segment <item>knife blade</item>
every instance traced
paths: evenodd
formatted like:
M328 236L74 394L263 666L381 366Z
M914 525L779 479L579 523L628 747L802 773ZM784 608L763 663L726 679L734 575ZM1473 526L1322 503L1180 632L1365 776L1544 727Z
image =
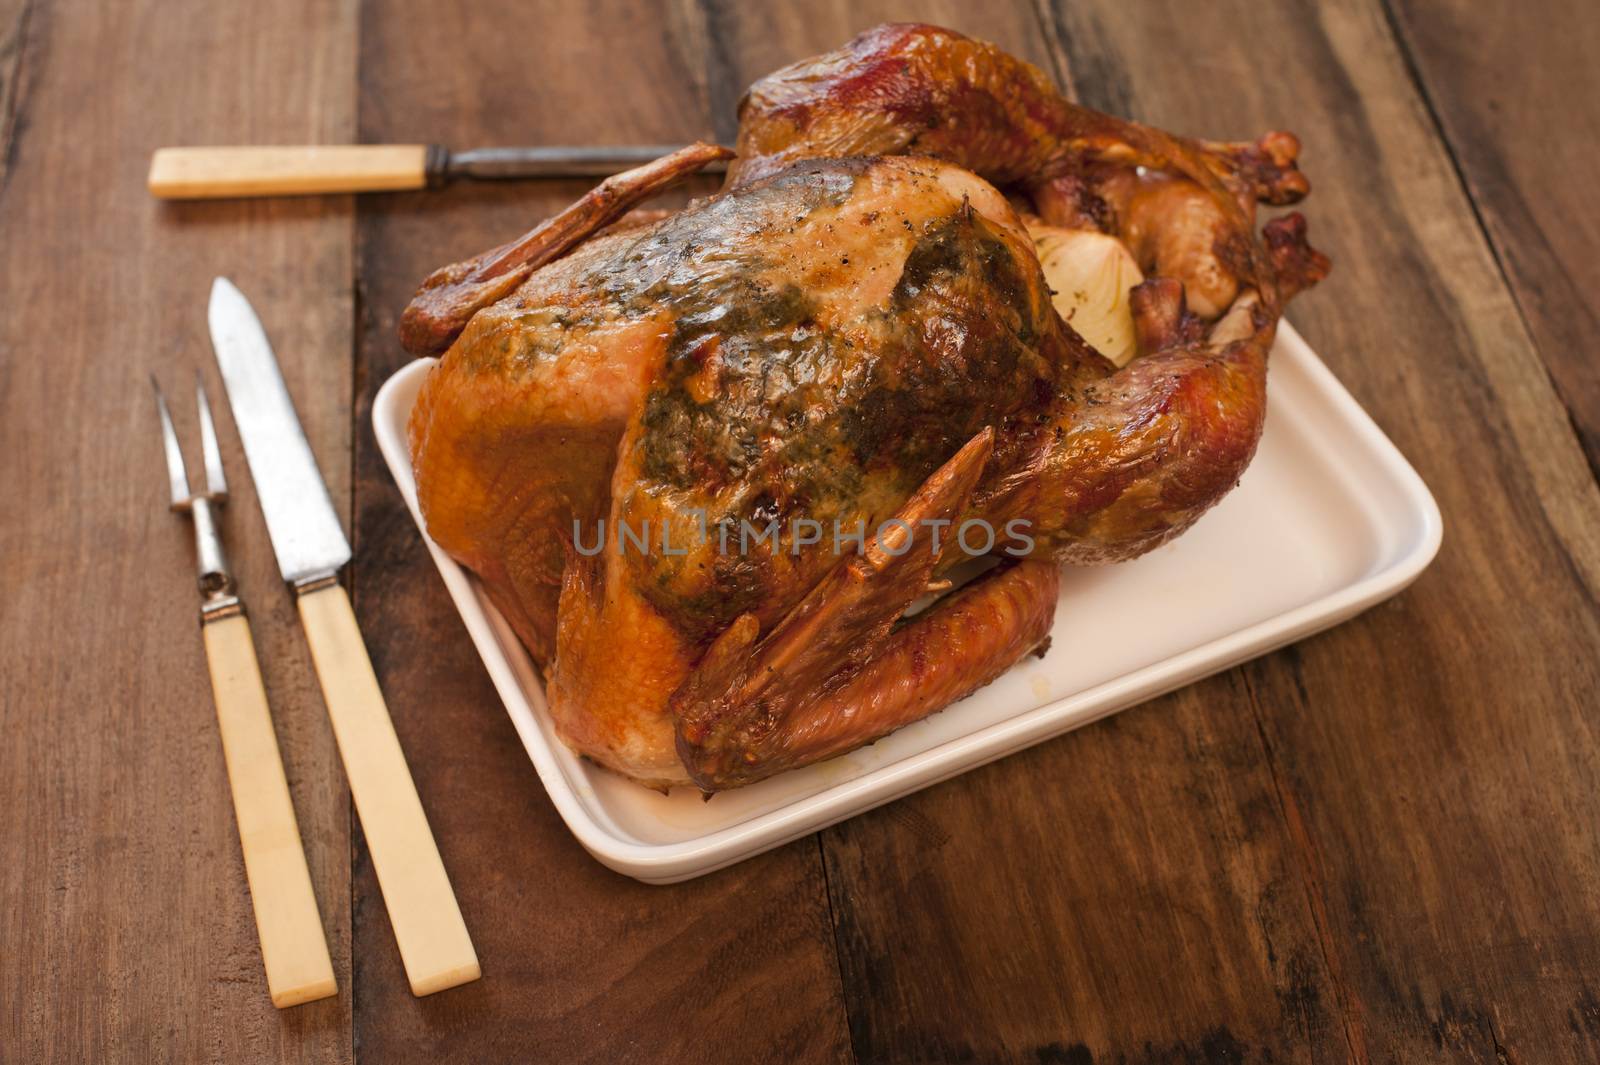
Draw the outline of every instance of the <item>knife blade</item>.
M421 996L478 979L482 972L388 711L347 594L337 580L337 570L351 559L351 551L301 426L267 336L249 302L230 281L215 279L208 311L213 346L281 573L295 592L298 609L354 801L412 991Z
M153 196L165 199L185 199L408 190L437 187L457 178L497 180L560 177L604 177L639 166L678 150L682 146L660 145L496 147L453 152L441 145L393 145L237 146L160 148L153 155L146 185ZM718 160L703 167L706 173L723 172L727 163Z
M272 348L253 309L243 293L225 278L217 277L213 284L207 313L214 349L283 579L293 585L333 574L350 560L352 552L295 411Z

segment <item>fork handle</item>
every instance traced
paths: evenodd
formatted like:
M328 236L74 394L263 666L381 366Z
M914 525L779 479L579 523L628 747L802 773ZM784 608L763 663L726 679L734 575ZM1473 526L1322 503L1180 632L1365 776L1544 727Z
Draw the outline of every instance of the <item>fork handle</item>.
M424 996L480 978L479 963L409 770L345 589L331 580L298 592L298 606L358 815L413 995Z
M335 995L336 983L247 620L242 613L203 621L202 630L240 839L272 1004L280 1009Z

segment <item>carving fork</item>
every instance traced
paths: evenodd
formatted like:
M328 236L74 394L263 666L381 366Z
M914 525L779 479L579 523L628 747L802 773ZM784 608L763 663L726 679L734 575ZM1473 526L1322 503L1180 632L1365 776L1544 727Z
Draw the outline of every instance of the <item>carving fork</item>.
M198 372L196 391L206 483L204 492L191 492L183 458L164 395L152 374L171 488L171 510L190 513L195 531L201 597L201 626L245 866L272 1004L279 1009L335 995L336 984L247 620L226 560L213 510L226 502L227 490L210 406Z

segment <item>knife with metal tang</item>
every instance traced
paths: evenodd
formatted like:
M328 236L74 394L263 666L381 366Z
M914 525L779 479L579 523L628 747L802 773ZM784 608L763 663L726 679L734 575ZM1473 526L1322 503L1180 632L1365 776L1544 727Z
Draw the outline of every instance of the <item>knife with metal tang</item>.
M297 416L269 341L251 305L235 286L220 276L213 283L208 315L214 350L282 576L293 590L355 804L413 993L421 996L478 979L480 967L382 695L348 597L336 576L352 553Z
M153 155L147 183L152 196L165 199L183 199L298 195L420 189L439 186L455 178L504 179L564 177L603 177L639 166L677 150L682 146L630 145L607 147L558 146L483 148L453 153L441 145L385 145L212 147L173 147L158 149ZM705 172L721 172L727 164L719 160L703 167Z

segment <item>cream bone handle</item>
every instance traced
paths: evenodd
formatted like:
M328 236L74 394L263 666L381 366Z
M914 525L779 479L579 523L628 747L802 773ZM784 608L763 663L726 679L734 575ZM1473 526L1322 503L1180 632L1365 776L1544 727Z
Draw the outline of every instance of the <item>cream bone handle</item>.
M155 197L168 199L276 196L419 189L429 185L430 171L441 172L447 153L441 148L424 145L350 145L344 146L224 147L161 148L153 154L147 188Z
M478 979L480 966L398 740L345 590L330 580L298 592L298 607L362 827L413 994L423 996Z
M302 195L414 189L437 186L453 178L489 179L603 177L641 166L679 150L681 146L636 144L605 146L552 146L481 148L453 153L438 145L164 148L154 153L148 180L150 193L166 199ZM702 167L704 174L725 172L726 160L715 160Z
M202 630L244 861L272 1003L281 1009L335 995L336 983L253 645L249 624L242 612L204 621Z

